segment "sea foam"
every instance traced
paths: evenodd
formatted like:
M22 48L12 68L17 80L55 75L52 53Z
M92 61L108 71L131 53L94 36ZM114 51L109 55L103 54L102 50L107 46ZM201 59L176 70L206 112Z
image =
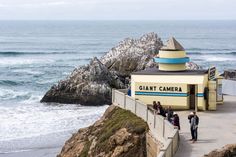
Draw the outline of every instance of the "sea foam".
M0 62L0 66L4 66L9 65L7 66L18 65L25 65L36 64L45 63L43 64L52 63L56 61L52 59L44 59L28 58L1 58Z
M108 106L94 107L84 107L77 105L64 105L60 104L56 105L47 105L36 103L34 105L30 104L25 104L9 107L9 105L4 106L0 105L0 142L6 141L27 138L32 138L55 133L68 131L72 132L80 128L87 126L91 124L101 116L107 107Z

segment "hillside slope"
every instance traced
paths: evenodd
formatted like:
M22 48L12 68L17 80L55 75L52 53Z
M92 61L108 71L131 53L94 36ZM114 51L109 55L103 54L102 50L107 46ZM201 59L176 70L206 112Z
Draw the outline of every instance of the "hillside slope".
M148 127L146 123L140 118L135 115L129 111L127 111L113 105L111 105L106 111L101 119L96 122L91 126L81 129L76 133L66 142L64 148L63 146L61 153L56 157L135 157L146 157L146 132L148 131Z

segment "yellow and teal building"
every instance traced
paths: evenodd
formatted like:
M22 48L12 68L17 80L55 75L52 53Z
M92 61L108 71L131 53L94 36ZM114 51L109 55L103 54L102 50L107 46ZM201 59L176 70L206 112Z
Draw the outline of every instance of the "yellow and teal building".
M159 64L159 68L151 68L146 70L135 72L131 74L131 96L142 101L147 104L152 104L153 101L160 101L161 105L165 107L170 106L175 109L184 109L207 110L216 110L216 104L223 104L222 85L222 78L218 77L216 73L216 69L214 67L207 70L186 70L186 63L190 61L189 56L188 58L184 49L181 45L176 39L172 37L167 41L166 45L161 48L159 52L159 56L154 58L154 61Z

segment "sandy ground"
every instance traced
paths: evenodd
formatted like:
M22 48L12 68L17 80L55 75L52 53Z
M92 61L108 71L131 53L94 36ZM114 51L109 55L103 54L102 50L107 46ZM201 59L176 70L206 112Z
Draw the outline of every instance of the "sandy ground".
M194 145L189 139L191 139L190 129L189 124L187 117L190 112L188 111L181 111L177 112L180 117L181 128L180 135L180 145L175 157L201 157L205 154L207 154L211 151L215 149L220 148L227 144L236 143L236 96L224 96L224 100L225 100L223 105L217 105L217 111L213 111L199 112L197 114L199 117L198 140Z

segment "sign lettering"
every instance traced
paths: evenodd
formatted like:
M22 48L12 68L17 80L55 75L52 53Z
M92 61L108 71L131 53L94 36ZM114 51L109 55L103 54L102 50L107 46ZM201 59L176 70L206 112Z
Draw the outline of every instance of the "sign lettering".
M163 86L158 86L160 87L154 86L139 86L139 90L142 91L157 91L158 88L160 90L158 91L167 92L182 92L182 88L181 87L177 87Z
M216 67L211 67L208 72L208 79L210 80L214 80L215 79L216 71Z

